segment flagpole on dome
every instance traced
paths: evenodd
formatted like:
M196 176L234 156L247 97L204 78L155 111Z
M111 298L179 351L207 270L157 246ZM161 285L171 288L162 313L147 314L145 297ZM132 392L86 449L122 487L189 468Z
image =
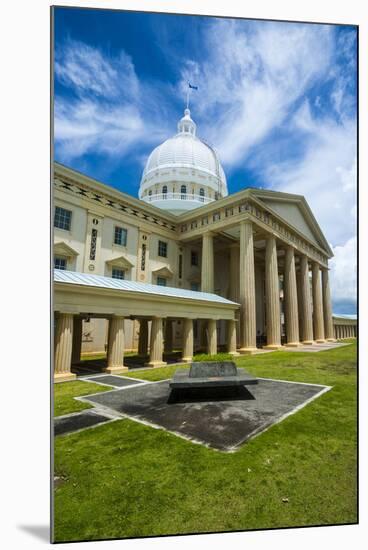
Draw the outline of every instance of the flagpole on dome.
M186 101L186 109L189 109L189 97L190 91L191 89L198 90L198 86L191 85L189 81L188 82L187 96Z

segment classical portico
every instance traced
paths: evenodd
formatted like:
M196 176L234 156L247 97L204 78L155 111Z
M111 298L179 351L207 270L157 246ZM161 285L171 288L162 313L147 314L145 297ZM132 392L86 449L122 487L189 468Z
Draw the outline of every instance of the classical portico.
M188 247L195 246L201 249L201 290L221 293L240 304L236 326L237 353L254 353L260 345L266 349L277 350L283 345L293 347L334 340L328 269L328 260L332 253L320 229L303 197L273 192L271 201L269 192L257 190L247 190L217 202L217 208L212 204L201 209L200 215L192 212L181 216L180 241ZM289 221L277 214L286 205L293 209L294 219ZM228 282L221 288L220 274Z

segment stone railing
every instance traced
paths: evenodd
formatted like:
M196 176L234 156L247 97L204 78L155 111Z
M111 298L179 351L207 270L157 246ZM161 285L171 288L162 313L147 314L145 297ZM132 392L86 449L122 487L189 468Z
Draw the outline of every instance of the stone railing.
M146 195L140 198L146 202L152 202L166 200L183 200L199 202L199 203L206 204L216 200L208 197L195 194L185 193L171 193L167 192L169 193L164 193L152 195Z

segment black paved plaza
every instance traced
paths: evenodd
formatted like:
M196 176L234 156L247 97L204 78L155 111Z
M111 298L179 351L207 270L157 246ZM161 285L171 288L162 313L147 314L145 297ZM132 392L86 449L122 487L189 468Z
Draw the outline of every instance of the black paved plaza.
M326 390L325 386L259 379L259 384L247 388L220 390L189 390L179 395L172 394L169 387L169 381L145 384L130 388L114 390L108 392L85 397L84 400L138 420L158 426L184 437L223 451L234 450L253 436L271 426Z

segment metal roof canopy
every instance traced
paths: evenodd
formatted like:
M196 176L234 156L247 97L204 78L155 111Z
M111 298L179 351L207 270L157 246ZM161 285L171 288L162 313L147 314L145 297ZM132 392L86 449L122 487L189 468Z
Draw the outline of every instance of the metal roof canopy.
M55 291L54 296L54 307L55 311L71 312L76 314L117 315L129 317L138 317L153 316L201 319L234 319L238 304L215 294L193 291L185 289L155 285L125 280L115 279L103 276L62 270L54 270Z

